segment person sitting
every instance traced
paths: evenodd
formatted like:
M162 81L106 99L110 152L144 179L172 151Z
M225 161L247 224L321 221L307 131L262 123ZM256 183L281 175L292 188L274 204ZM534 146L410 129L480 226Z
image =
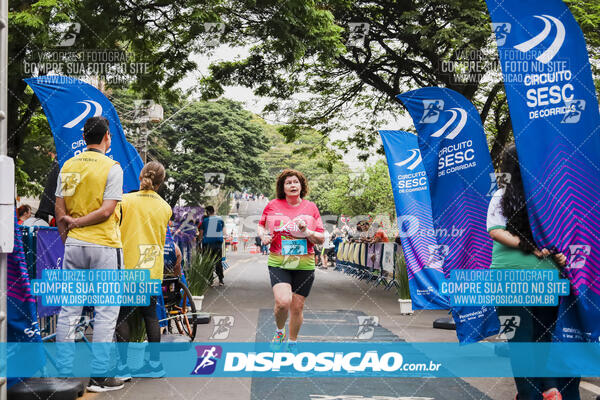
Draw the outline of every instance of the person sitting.
M30 218L31 216L31 206L27 205L28 204L24 204L17 208L18 225L23 225L24 221Z

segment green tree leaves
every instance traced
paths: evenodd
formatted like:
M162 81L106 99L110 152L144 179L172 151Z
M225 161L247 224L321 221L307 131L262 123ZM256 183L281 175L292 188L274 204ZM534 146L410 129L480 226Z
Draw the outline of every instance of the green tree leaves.
M221 100L216 102L192 101L172 114L165 114L166 122L154 131L154 156L164 163L168 173L168 186L165 196L168 202L173 205L181 198L192 204L202 204L212 196L207 196L211 189L205 180L211 176L204 174L224 174L224 180L219 190L224 191L247 189L256 192L266 192L270 181L265 164L261 156L269 147L264 125L257 122L251 113L243 109L239 103L228 100Z

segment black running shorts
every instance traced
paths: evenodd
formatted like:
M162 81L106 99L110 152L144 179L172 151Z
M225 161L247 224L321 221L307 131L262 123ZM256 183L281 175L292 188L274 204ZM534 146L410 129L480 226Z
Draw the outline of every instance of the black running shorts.
M278 283L286 283L291 284L292 292L300 295L304 297L308 297L314 280L314 270L292 270L275 267L268 267L272 287L273 286Z

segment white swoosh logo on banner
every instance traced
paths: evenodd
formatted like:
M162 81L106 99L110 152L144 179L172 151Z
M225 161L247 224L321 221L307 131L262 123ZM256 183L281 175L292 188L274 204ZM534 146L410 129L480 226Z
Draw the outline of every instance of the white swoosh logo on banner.
M466 124L467 120L467 114L465 110L460 108L453 108L450 110L455 110L459 112L461 116L459 122L455 128L445 137L448 139L454 139L462 130Z
M534 16L534 17L542 20L545 25L543 29L539 34L527 41L513 47L523 52L527 52L529 51L541 43L550 33L551 29L551 25L550 21L542 16Z
M540 44L549 36L551 29L551 21L556 27L557 31L556 36L550 47L536 58L538 61L545 64L552 60L560 49L565 39L565 28L561 21L554 17L549 15L534 16L534 17L540 19L544 22L544 28L540 33L531 39L518 45L514 46L518 51L527 52Z
M461 108L452 108L445 111L452 113L452 117L437 131L430 136L435 137L439 137L445 134L447 129L454 123L459 113L460 113L460 120L456 127L445 137L448 139L453 139L459 134L466 124L467 120L467 115L466 111Z
M411 164L411 165L407 167L408 170L412 170L422 161L422 157L419 149L412 149L414 150L410 150L411 154L411 156L407 159L400 162L395 163L396 166L403 166L409 163L416 157L418 158Z
M457 116L457 112L452 109L448 110L445 111L452 113L452 117L437 131L433 134L430 136L435 137L439 137L443 135L445 133L449 126L451 126L454 122Z
M92 104L95 108L94 117L102 115L102 106L98 102L91 100L84 100L84 101L77 102L81 104L85 104L86 108L81 114L71 121L62 126L68 128L72 128L76 126L80 122L90 113Z

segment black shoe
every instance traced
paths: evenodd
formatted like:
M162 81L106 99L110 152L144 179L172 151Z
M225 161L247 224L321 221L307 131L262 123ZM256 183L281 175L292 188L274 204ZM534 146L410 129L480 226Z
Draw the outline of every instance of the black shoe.
M119 365L116 370L115 373L115 377L123 381L123 382L127 382L131 381L132 378L131 373L128 367Z
M112 377L92 377L88 383L87 390L91 392L103 392L117 390L124 388L124 382L120 379Z
M151 367L150 363L147 363L139 369L132 372L132 376L136 377L151 378L161 378L166 376L166 372L163 367L162 363L155 367Z

